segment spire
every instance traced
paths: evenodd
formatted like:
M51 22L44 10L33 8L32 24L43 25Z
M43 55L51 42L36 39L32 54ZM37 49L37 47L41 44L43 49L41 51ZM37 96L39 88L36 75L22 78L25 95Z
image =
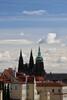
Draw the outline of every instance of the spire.
M30 55L29 65L31 65L31 67L34 63L32 51L32 49Z
M44 62L43 61L43 59L41 55L40 46L39 47L38 52L38 56L36 57L36 61Z
M38 51L38 56L41 56L40 45Z
M23 59L22 54L22 50L20 50L19 62L18 67L18 72L22 72L23 70Z
M22 50L20 50L20 56L22 59Z
M34 65L34 61L33 57L32 50L31 50L29 63L29 71L32 72Z
M31 56L33 56L32 52L32 48L31 51Z
M23 64L23 62L22 51L21 49L20 51L19 62L21 60Z
M40 47L39 46L38 53L38 54L36 58L35 71L35 75L37 75L42 76L44 72L44 68L43 59L41 55Z
M31 61L31 57L33 61L33 57L32 50L31 48L30 59Z

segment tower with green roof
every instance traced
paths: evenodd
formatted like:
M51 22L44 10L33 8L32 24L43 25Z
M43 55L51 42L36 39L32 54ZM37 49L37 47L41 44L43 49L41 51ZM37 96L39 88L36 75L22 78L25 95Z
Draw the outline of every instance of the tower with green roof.
M43 62L43 59L41 55L40 47L39 46L38 53L38 54L36 58L36 62Z
M43 76L44 74L44 66L43 59L41 55L40 47L39 46L38 53L38 54L36 58L35 69L35 75L38 76Z

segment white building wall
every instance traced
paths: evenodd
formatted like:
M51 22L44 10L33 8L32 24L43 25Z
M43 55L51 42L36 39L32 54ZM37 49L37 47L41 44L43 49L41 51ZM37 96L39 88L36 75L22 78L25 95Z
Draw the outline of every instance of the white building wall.
M26 100L26 84L23 84L22 87L22 100Z
M67 100L67 86L63 86L62 89L63 96L63 100Z
M4 91L0 90L0 100L3 100L3 92Z

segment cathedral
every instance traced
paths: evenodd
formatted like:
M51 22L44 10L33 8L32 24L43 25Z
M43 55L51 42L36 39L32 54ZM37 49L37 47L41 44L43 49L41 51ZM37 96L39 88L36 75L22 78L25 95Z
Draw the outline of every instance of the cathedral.
M45 80L54 81L61 81L65 83L67 83L67 73L51 73L53 72L47 73L44 68L46 67L44 67L43 56L42 58L40 48L39 46L38 53L38 54L36 58L35 63L34 62L32 51L32 49L30 55L29 63L26 63L24 64L22 53L21 49L20 52L18 67L18 73L22 74L20 73L22 73L26 75L30 75L36 77L36 76L40 76L44 78Z
M38 56L36 57L36 61L34 65L33 53L32 55L32 50L31 50L29 62L28 65L26 62L25 65L23 59L22 55L22 51L20 49L20 54L18 67L18 71L19 73L23 73L27 75L40 76L44 76L45 75L44 64L43 59L41 55L40 47L39 46L38 52Z

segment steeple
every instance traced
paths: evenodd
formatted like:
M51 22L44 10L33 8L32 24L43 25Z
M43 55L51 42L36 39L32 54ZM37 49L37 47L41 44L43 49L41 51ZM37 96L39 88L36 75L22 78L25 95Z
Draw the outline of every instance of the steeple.
M34 61L33 57L32 50L31 50L29 63L29 67L30 75L32 73L34 66Z
M40 46L39 45L38 56L41 56Z
M33 56L32 51L31 49L30 58L29 63L33 63L34 64Z
M36 61L41 62L43 62L43 59L41 55L40 47L39 46L38 53L38 57L37 55Z
M38 53L38 54L36 58L36 62L35 67L36 65L35 70L35 75L39 76L37 75L42 76L43 76L44 70L43 57L42 59L40 48L39 46Z
M20 50L19 62L18 67L18 72L23 72L23 59L22 54L22 50Z
M22 50L20 50L20 58L22 58Z
M20 50L20 53L19 60L21 60L23 64L23 59L22 54L22 50Z

